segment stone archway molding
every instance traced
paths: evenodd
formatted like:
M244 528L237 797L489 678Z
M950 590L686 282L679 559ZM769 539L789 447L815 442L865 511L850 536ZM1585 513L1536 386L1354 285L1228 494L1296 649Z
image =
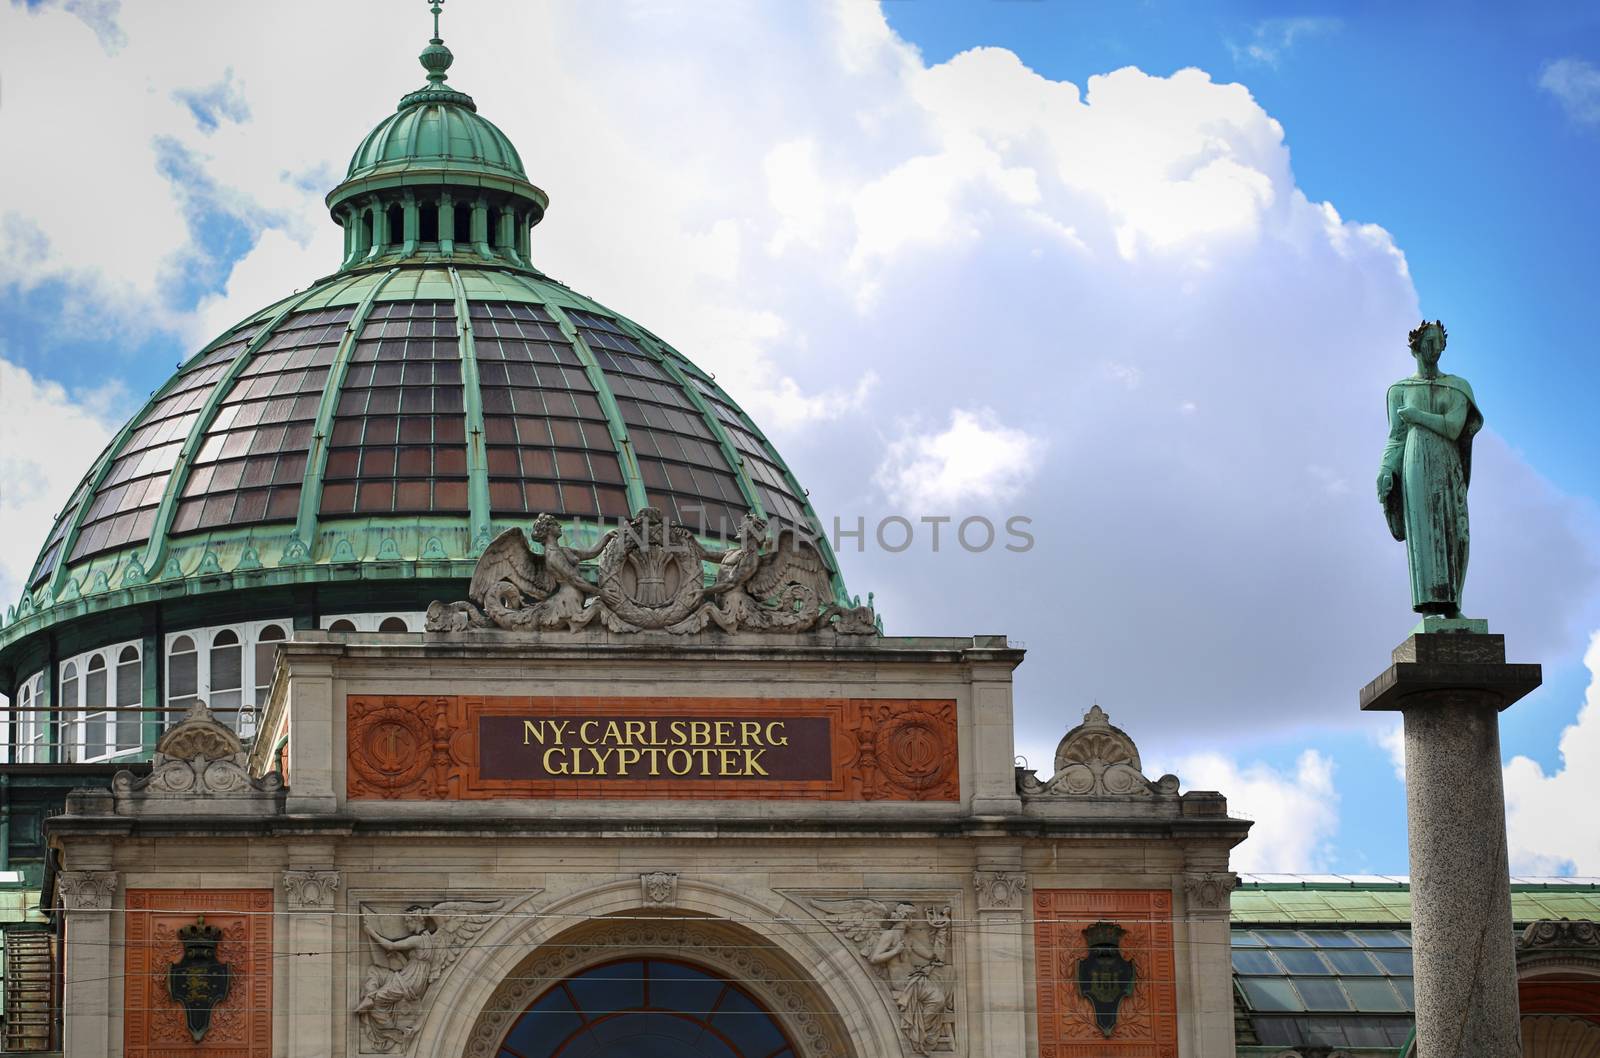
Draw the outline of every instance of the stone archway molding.
M772 924L784 916L782 896L766 893L768 903L718 885L685 877L678 881L672 908L645 905L637 877L556 895L542 906L521 905L526 914L507 918L486 930L475 947L461 957L440 982L416 1036L416 1058L493 1058L503 1037L519 1013L538 998L550 982L594 965L637 954L694 961L739 983L780 1020L805 1058L882 1058L902 1054L902 1038L875 985L846 947L810 923Z

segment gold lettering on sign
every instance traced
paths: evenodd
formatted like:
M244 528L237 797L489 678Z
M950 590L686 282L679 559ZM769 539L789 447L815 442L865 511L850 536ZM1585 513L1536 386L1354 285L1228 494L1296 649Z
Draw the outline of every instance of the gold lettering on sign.
M955 702L941 699L428 696L352 695L347 700L347 791L352 800L490 799L553 796L585 798L661 798L684 797L847 800L956 801L960 795Z

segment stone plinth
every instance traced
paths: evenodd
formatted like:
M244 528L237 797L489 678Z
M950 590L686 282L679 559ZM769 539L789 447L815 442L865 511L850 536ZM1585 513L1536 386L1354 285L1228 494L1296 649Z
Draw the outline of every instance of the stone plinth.
M1393 651L1393 664L1360 692L1362 710L1402 712L1404 726L1418 1058L1503 1058L1521 1053L1498 721L1499 712L1541 684L1540 665L1505 664L1503 636L1457 633L1415 633Z

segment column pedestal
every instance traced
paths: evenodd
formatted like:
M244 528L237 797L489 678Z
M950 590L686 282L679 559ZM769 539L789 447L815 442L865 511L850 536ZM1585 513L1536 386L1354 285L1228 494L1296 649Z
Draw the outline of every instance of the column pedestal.
M1507 1058L1521 1052L1498 720L1498 713L1540 685L1540 666L1505 663L1504 636L1460 632L1415 633L1393 651L1393 664L1360 692L1362 710L1401 712L1404 726L1418 1058Z

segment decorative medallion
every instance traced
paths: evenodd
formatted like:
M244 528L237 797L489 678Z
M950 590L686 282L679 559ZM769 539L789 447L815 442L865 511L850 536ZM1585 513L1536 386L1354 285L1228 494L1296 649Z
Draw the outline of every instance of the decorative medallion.
M1124 957L1120 949L1122 936L1127 932L1117 924L1101 921L1083 930L1088 949L1087 955L1078 962L1076 973L1078 989L1081 995L1088 1000L1094 1011L1096 1024L1104 1036L1109 1037L1115 1032L1121 1002L1133 995L1137 975L1134 963Z
M666 907L675 904L678 877L676 873L658 871L640 875L643 903L648 907Z
M187 1027L195 1042L203 1040L210 1027L213 1009L229 995L231 977L230 968L218 959L218 948L223 938L222 930L214 926L208 926L202 914L194 924L177 930L183 954L179 961L171 965L168 975L168 991L172 999L183 1007Z
M397 797L421 778L433 762L431 725L425 714L442 710L444 704L428 699L351 699L348 717L349 763L362 781L363 787L382 797Z

